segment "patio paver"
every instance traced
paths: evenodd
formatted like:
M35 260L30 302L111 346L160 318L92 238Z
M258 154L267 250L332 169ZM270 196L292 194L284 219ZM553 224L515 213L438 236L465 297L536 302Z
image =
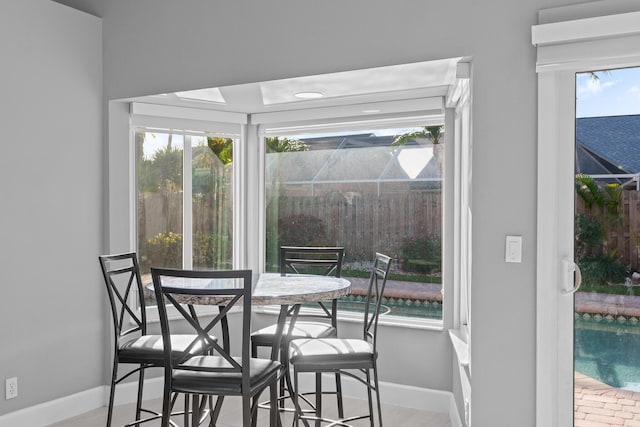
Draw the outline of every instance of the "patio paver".
M617 426L630 427L640 427L640 392L619 389L610 386L583 374L575 372L574 409L574 427L613 427Z

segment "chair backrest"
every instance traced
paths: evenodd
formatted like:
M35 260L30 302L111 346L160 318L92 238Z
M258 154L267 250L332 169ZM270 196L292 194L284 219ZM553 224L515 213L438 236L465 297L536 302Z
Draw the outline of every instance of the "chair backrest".
M280 246L280 274L284 277L287 273L304 274L314 274L330 276L341 277L344 254L344 247L310 247L288 246ZM331 323L333 327L337 327L337 300L333 300L331 310L320 300L318 304L322 310L322 314L312 314L301 312L299 316L304 317L326 318L331 319Z
M312 247L280 246L280 273L284 276L287 272L326 275L333 275L340 277L343 263L344 251L344 247Z
M109 300L114 328L114 332L117 349L120 339L124 336L138 332L143 335L147 333L146 314L143 288L136 253L127 253L99 256L100 263Z
M382 298L385 289L389 271L391 264L391 258L385 254L376 253L374 263L369 282L368 289L365 301L364 316L364 339L372 343L374 348L374 354L376 350L376 344L378 321L380 313Z
M250 334L252 278L252 270L194 270L162 269L151 267L155 295L157 301L164 348L165 381L170 378L173 369L240 373L242 377L242 387L248 389L249 381ZM231 354L227 329L227 314L234 307L242 307L241 362L236 361ZM174 322L169 322L167 306L175 309L181 319L185 320L189 330L187 333L196 335L191 343L181 351L172 349L169 337L172 333L172 328L176 326ZM201 367L185 366L184 362L193 357L193 350L203 346L212 349L212 355L220 357L222 362L215 367ZM205 325L201 324L193 306L199 304L216 305L220 307L219 313ZM211 337L211 330L218 325L222 328L223 341L222 345ZM180 333L185 333L182 328Z

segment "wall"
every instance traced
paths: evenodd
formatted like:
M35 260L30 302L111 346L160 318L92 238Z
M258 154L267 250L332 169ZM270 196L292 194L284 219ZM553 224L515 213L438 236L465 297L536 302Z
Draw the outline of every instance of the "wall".
M472 307L473 329L473 426L535 426L535 283L536 95L535 52L530 40L530 27L537 22L537 9L566 4L569 0L534 0L526 2L499 0L445 2L437 0L378 0L322 1L277 0L266 2L233 2L186 0L179 2L167 0L113 0L104 6L106 96L111 99L150 94L396 64L459 56L473 57L473 284ZM414 356L410 363L384 365L386 380L402 380L421 387L451 390L453 386L450 350L441 332L405 333L393 345ZM523 263L504 264L504 241L507 234L523 235Z
M0 381L12 376L18 376L18 397L9 401L0 396L0 415L22 408L96 387L104 382L103 367L107 362L104 347L104 293L97 257L101 250L103 221L102 210L102 84L101 23L99 19L48 0L3 0L0 15L0 49L2 53L0 119L3 153L0 157L0 179L3 193L0 274L2 293L0 300Z

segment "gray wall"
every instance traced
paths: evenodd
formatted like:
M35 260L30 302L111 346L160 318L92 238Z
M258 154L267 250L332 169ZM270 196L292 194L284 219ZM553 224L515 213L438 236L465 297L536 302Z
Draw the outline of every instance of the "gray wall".
M535 283L536 95L535 50L530 41L530 27L537 22L537 9L570 3L566 0L486 0L482 1L400 0L331 0L319 2L292 0L275 0L267 2L246 2L146 0L114 0L104 5L106 95L109 99L264 80L460 56L473 56L473 194L474 208L472 317L473 321L473 427L535 426ZM442 332L407 332L393 337L395 345L417 350L411 364L390 364L384 368L386 380L397 379L423 387L452 389L451 357ZM523 235L523 263L504 264L504 239L507 234Z
M473 427L535 426L535 277L536 101L535 51L530 42L530 26L535 23L538 9L576 2L569 0L458 0L329 0L318 2L299 0L245 1L157 0L112 0L103 3L105 96L109 99L460 56L473 56L473 175L474 225L472 314L473 322ZM98 343L104 327L102 290L95 255L100 252L101 206L100 89L99 25L89 18L61 11L62 6L43 0L4 0L0 17L0 41L4 59L0 74L4 87L0 114L9 155L0 157L3 188L15 208L1 210L4 223L2 270L4 297L0 301L1 378L17 375L20 380L20 398L0 403L0 414L106 383L103 372L108 342ZM451 389L451 358L443 332L407 332L392 338L398 347L419 340L413 365L392 366L384 376L425 387ZM524 237L523 264L504 264L504 236L517 233ZM116 219L110 223L111 245L119 246L128 238ZM43 138L24 137L36 125ZM122 214L119 204L109 207L113 219ZM65 254L75 255L73 270ZM76 362L65 364L74 355Z
M104 344L104 306L102 285L96 256L101 249L103 179L102 174L102 82L101 23L99 19L47 0L3 0L0 13L0 49L2 53L0 119L3 152L0 156L0 180L2 184L0 280L0 380L17 375L19 396L11 401L0 397L0 414L6 413L92 388L104 382L103 366L107 363Z

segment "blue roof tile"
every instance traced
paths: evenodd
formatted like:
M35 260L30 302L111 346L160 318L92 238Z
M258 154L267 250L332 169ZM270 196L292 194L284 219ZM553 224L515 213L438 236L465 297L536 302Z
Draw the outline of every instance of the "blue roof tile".
M623 116L576 118L576 140L598 156L628 173L640 173L640 115L626 115Z

